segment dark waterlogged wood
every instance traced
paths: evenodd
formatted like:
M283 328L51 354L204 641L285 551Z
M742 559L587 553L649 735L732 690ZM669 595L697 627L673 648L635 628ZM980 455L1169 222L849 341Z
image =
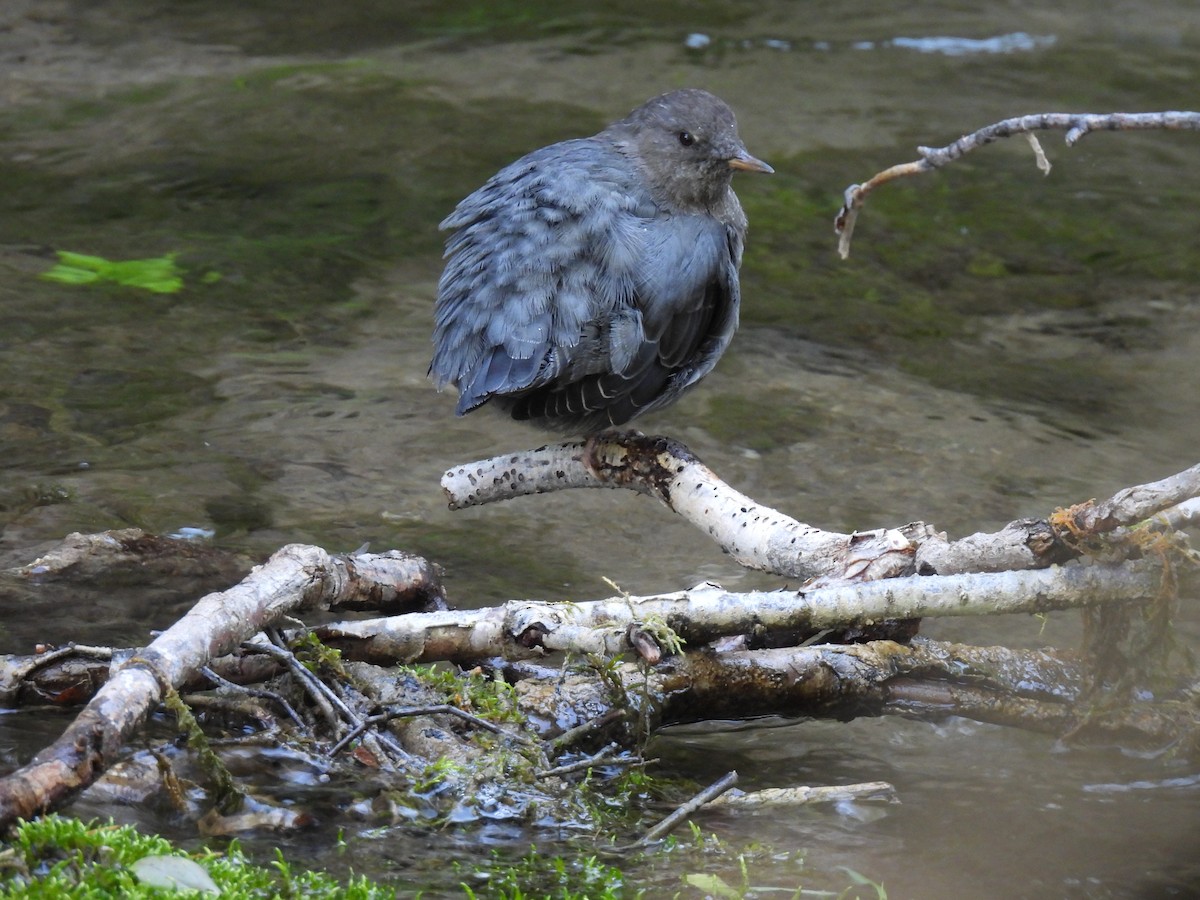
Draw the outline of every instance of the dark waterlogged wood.
M92 534L72 533L28 564L8 571L14 576L37 582L64 581L90 582L134 570L148 578L153 574L162 577L211 579L232 583L241 579L253 566L253 561L245 556L215 548L204 542L154 535L137 528L127 528Z

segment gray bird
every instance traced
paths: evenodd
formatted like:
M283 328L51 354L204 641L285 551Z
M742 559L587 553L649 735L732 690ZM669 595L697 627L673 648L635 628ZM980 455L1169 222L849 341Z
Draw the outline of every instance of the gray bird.
M592 434L671 403L713 369L737 329L740 297L738 274L748 222L730 183L735 170L771 173L773 168L749 154L739 137L733 112L722 100L702 90L688 89L657 96L594 136L562 142L534 151L503 169L458 205L440 228L453 231L446 244L447 264L439 283L431 374L437 387L457 386L460 417L490 400L518 419L560 431Z

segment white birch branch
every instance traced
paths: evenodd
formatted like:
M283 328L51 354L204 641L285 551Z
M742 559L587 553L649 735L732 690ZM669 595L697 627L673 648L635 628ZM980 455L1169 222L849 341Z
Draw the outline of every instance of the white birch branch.
M1119 601L1139 601L1156 596L1162 584L1161 566L1145 561L1112 565L1075 565L1030 571L968 574L934 578L916 576L857 584L841 584L812 590L732 593L708 583L688 591L642 597L621 597L582 603L515 601L480 610L438 612L337 623L314 628L320 640L352 657L380 663L448 660L465 663L497 656L509 659L531 658L555 651L611 657L630 651L630 629L653 632L655 622L666 625L691 648L724 636L752 633L757 630L813 632L892 619L1013 613L1033 613Z
M605 433L588 441L551 445L474 462L451 469L442 476L442 487L453 510L522 496L581 487L627 488L653 497L706 533L741 565L802 580L820 576L864 579L890 577L910 570L915 537L923 532L919 523L901 528L849 534L824 531L798 521L731 488L679 441L632 433Z
M1185 501L1200 497L1200 463L1186 470L1158 481L1123 489L1105 501L1080 504L1066 511L1070 515L1072 532L1100 533L1136 524Z
M1188 507L1180 508L1183 503L1195 504L1200 495L1200 463L1179 473L1151 483L1125 488L1103 501L1090 500L1052 514L1048 520L1034 519L1017 520L994 534L978 533L949 543L941 534L922 543L915 555L916 571L924 575L951 574L968 571L1003 571L1064 561L1078 555L1075 545L1081 538L1113 532L1120 528L1133 526L1161 514L1165 525L1180 527L1193 520Z
M757 502L729 486L678 441L632 433L598 435L589 442L552 445L475 462L447 471L441 481L452 510L539 493L581 487L627 488L653 497L709 535L740 564L791 578L819 579L822 584L842 580L864 581L910 574L952 574L970 571L995 572L1043 567L1078 557L1077 538L1133 525L1200 494L1200 464L1153 483L1126 488L1105 501L1081 503L1047 519L1019 519L995 534L978 533L953 542L923 523L851 534L824 531Z

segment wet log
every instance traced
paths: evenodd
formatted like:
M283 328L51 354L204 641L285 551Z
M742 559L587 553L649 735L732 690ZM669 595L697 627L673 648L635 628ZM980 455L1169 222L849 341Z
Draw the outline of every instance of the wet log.
M612 721L606 737L626 731L644 734L666 726L720 719L745 720L764 717L851 719L866 716L898 715L936 722L953 716L1044 733L1078 744L1100 741L1155 753L1169 747L1189 760L1200 754L1200 709L1194 701L1150 702L1094 708L1085 701L1084 664L1073 656L1046 649L1027 651L947 643L917 638L907 645L888 641L716 653L693 652L670 658L652 669L628 662L612 668L606 682L587 675L526 678L516 684L522 710L560 728L576 727L622 708L622 690L641 717L637 722Z

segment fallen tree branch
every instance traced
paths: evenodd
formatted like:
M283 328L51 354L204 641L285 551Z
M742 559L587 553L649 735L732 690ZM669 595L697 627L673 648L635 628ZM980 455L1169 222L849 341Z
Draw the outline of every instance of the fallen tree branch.
M1173 745L1187 759L1200 754L1200 706L1195 699L1101 705L1082 702L1082 666L1071 658L1048 651L1016 651L1000 647L975 647L916 638L909 646L889 641L717 653L690 652L669 659L651 671L632 663L619 664L608 673L629 699L592 677L572 676L517 682L521 706L564 726L624 703L635 704L643 718L638 730L721 719L745 720L760 717L848 719L866 716L898 715L937 722L952 716L1039 732L1080 743L1097 739L1156 752Z
M1111 565L1076 565L1024 572L978 573L939 578L911 577L861 584L842 584L810 590L732 593L708 583L686 591L643 597L620 597L576 604L515 601L479 610L452 611L335 623L313 629L323 642L352 658L383 664L448 660L466 664L496 656L508 659L530 658L556 651L612 657L629 651L628 629L635 624L662 622L689 648L726 636L766 631L814 634L822 629L874 623L882 620L1006 613L1035 613L1120 601L1146 600L1159 594L1163 570L1158 563L1143 561Z
M1006 119L984 127L942 148L917 147L921 159L896 165L874 175L866 183L849 185L844 194L844 204L835 219L834 230L839 236L838 251L842 258L847 258L857 216L867 197L875 188L899 178L923 174L944 167L971 151L1000 139L1024 134L1029 141L1040 169L1048 175L1050 165L1032 132L1040 130L1066 130L1065 141L1069 147L1093 131L1156 130L1200 130L1200 112L1170 111L1165 112L1132 114L1128 113L1094 114L1052 113L1035 114Z
M1100 534L1136 524L1185 501L1200 497L1200 463L1186 470L1158 481L1123 489L1107 500L1098 503L1094 500L1070 508L1066 513L1069 518L1069 527L1073 533Z
M202 577L237 582L253 568L249 558L214 549L204 543L149 534L136 527L90 534L72 533L29 564L5 570L9 575L29 581L67 580L94 581L132 568L145 575L153 573L173 577ZM331 610L370 610L391 614L409 611L447 608L439 567L417 555L392 550L381 554L357 553L339 556L348 578L363 587L331 602Z
M744 566L804 579L825 575L870 579L899 574L911 565L912 537L900 528L851 535L825 531L799 522L732 489L677 440L626 432L603 434L588 441L547 446L467 464L445 472L441 483L452 509L460 509L521 496L582 487L626 488L655 498L715 539L729 555Z
M731 771L695 795L650 829L637 841L627 849L644 847L667 835L685 821L692 814L706 804L710 803L735 786L738 781L737 771Z
M114 658L119 663L129 658L135 651L71 644L61 648L50 649L31 655L0 655L0 709L38 705L77 706L87 702L112 674ZM215 674L225 680L241 685L262 682L279 673L281 667L267 656L235 653L215 660L210 664ZM211 679L202 671L180 686L180 690L205 689Z
M923 575L945 575L969 571L997 571L1026 568L1064 562L1080 555L1079 545L1087 539L1138 524L1160 514L1166 517L1168 526L1173 515L1181 526L1195 515L1184 508L1177 514L1173 512L1183 503L1194 503L1200 496L1200 464L1158 481L1123 489L1104 501L1090 500L1057 512L1046 519L1025 519L1012 522L998 533L979 533L951 542L941 534L923 542L915 553L915 569Z
M586 443L565 443L470 463L445 472L441 483L453 510L527 495L579 487L625 488L654 497L710 536L740 564L791 578L820 579L821 583L874 580L918 573L926 575L1042 568L1079 557L1081 539L1138 523L1200 494L1200 464L1156 482L1124 489L1104 502L1079 504L1060 517L1016 520L997 533L980 533L952 542L923 522L853 534L823 531L758 503L727 485L679 441L629 432L604 434Z
M1182 530L1188 527L1200 524L1200 497L1194 497L1167 509L1156 515L1155 520L1151 523L1154 527L1166 530Z
M716 540L723 550L744 566L804 580L820 576L865 580L890 577L911 571L911 560L918 538L925 536L921 522L899 528L847 534L824 531L762 505L729 486L682 444L672 439L628 432L604 434L586 441L552 445L459 466L445 473L441 483L452 510L523 496L579 487L625 488L654 497Z

